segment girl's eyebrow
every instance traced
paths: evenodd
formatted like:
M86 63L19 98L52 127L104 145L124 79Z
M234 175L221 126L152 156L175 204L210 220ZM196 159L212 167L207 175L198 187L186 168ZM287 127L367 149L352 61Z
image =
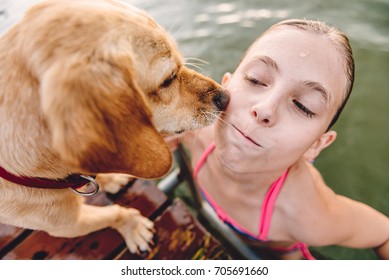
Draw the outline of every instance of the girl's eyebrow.
M277 64L271 57L264 55L260 55L262 56L257 56L253 59L258 60L260 60L261 61L272 68L278 72L279 72L279 69Z
M304 86L314 90L320 93L323 97L325 101L325 104L328 105L329 103L329 98L330 96L328 92L324 86L318 82L312 81L305 81L301 83L304 85Z

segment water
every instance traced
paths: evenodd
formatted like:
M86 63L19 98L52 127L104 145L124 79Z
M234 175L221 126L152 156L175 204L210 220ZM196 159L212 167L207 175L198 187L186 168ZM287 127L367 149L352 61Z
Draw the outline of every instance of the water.
M389 63L389 0L297 0L293 1L285 0L268 1L260 0L206 0L188 1L166 0L162 1L152 0L126 0L145 9L162 25L174 35L185 57L198 58L209 62L202 65L202 72L219 81L224 72L234 70L247 47L257 36L272 24L282 19L295 17L322 20L338 27L347 33L351 41L356 62L356 79L353 92L344 112L334 128L338 133L338 139L333 145L322 153L315 164L321 171L327 183L338 193L369 204L389 216L389 89L388 85ZM5 10L7 15L0 13L0 34L4 31L21 16L23 11L38 0L0 0L0 11ZM374 259L375 255L369 250L355 250L330 246L316 249L330 258L341 259Z

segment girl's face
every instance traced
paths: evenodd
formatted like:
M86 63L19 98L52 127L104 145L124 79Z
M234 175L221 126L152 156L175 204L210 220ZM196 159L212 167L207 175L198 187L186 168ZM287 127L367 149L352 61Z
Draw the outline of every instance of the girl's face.
M236 70L233 74L226 74L223 78L223 85L231 92L231 100L222 121L218 123L216 130L217 155L223 164L233 171L244 173L264 172L285 170L303 156L310 160L315 157L337 137L334 131L325 132L336 111L343 99L346 82L346 77L339 53L329 39L323 36L294 28L279 27L263 35L254 43Z

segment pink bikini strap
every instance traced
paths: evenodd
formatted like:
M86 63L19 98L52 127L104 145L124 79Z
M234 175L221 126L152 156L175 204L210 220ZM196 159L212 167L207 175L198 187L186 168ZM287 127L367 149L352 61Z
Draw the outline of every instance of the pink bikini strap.
M259 229L259 239L263 240L267 240L267 238L270 227L272 216L273 208L276 201L278 195L286 179L288 172L288 170L272 184L265 197L262 206L261 211L261 215Z
M292 245L287 247L282 247L272 246L272 249L283 252L290 252L295 250L299 250L303 257L307 260L316 260L315 258L310 252L307 245L305 243L301 242L297 242Z
M279 193L288 174L288 170L278 178L271 186L265 197L262 205L259 229L259 234L258 238L265 241L267 238L270 227L273 209L276 199ZM206 160L208 156L215 148L215 144L216 143L212 142L205 151L201 157L194 170L193 175L196 180L198 175L201 168ZM206 192L202 187L203 193L206 193L207 198L211 203L217 211L220 217L222 216L225 218L222 220L228 220L235 225L241 228L222 211L209 195L208 196Z
M201 157L194 170L193 175L195 179L197 179L199 171L206 160L209 154L214 150L215 146L215 142L212 142L205 151Z
M204 188L200 185L199 184L199 189L200 187L202 193L208 202L212 207L215 211L220 219L224 222L227 222L237 229L251 236L252 234L245 229L231 218L229 216L213 199ZM204 152L199 161L195 167L193 174L194 178L197 179L200 170L209 155L215 148L215 144L213 141Z

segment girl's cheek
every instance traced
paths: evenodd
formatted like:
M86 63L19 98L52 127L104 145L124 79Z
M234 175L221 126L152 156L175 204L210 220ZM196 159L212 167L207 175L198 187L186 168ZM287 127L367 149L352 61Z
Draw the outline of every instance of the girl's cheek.
M247 105L249 99L246 95L245 89L243 87L239 86L232 86L228 88L231 98L226 110L226 112L235 112L244 108L248 106L248 103Z
M237 98L233 96L232 95L229 103L226 109L226 112L231 112L229 113L233 112L241 107L241 105L238 98Z

